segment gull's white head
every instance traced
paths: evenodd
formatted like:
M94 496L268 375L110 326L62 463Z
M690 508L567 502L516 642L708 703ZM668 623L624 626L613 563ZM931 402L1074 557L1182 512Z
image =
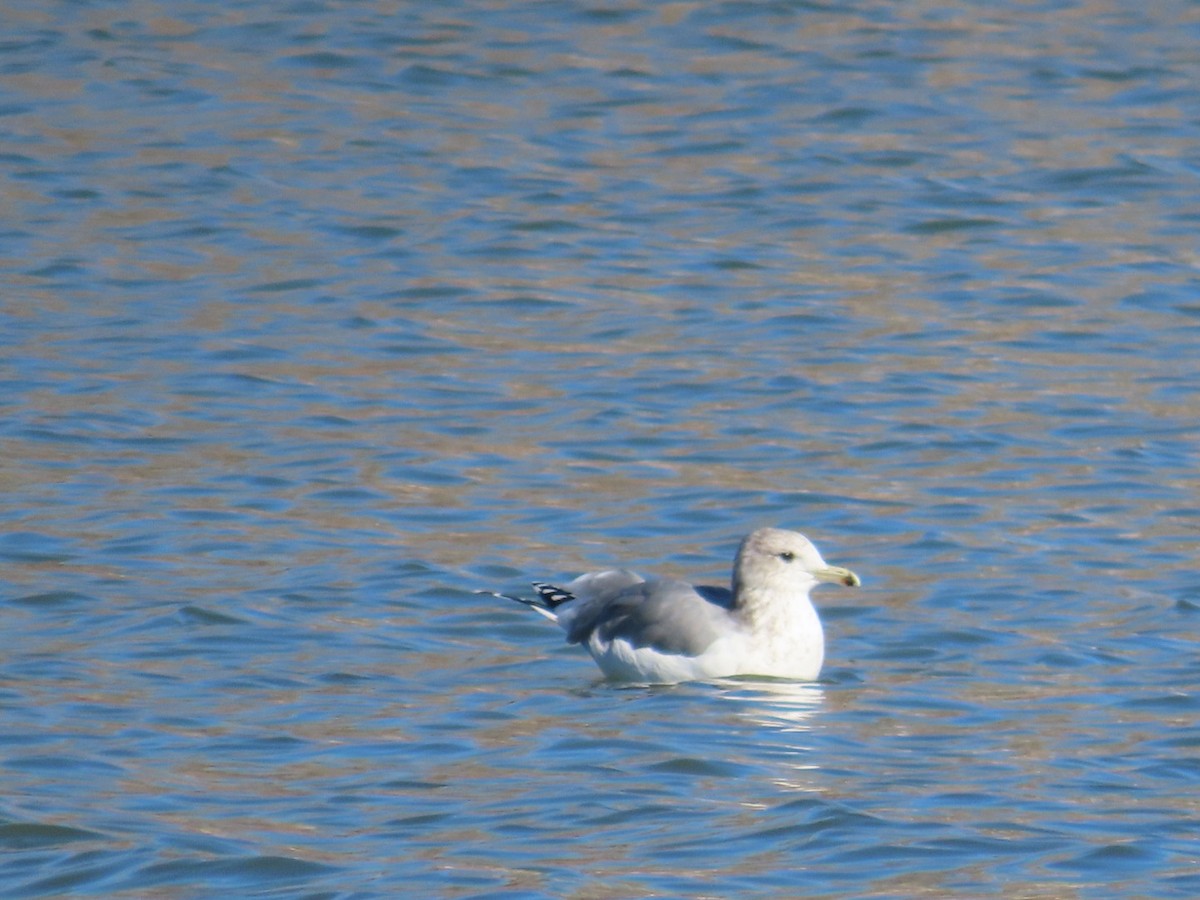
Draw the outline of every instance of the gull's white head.
M742 542L735 561L733 573L733 588L736 597L741 590L777 586L785 590L801 590L805 592L820 582L836 583L855 588L861 584L859 577L848 569L827 564L811 541L798 532L774 528L761 528L748 535Z

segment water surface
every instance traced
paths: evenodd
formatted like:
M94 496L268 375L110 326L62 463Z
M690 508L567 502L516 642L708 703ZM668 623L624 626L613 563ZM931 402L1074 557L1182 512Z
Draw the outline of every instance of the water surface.
M1200 10L1188 3L892 4L160 3L28 4L8 12L0 57L4 225L0 233L0 890L5 896L610 897L1193 897L1200 889L1195 850L1200 837L1196 546L1200 520L1200 308L1196 262ZM801 529L866 582L861 592L821 589L829 659L821 682L615 687L542 619L474 593L616 564L720 583L741 535L764 523Z

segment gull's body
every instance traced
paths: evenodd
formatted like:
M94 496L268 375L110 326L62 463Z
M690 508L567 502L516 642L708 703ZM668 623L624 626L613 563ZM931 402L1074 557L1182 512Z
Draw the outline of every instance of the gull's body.
M583 644L609 679L653 683L670 683L747 675L809 681L817 679L824 659L824 636L818 615L808 594L820 581L856 586L861 582L852 571L826 564L810 541L798 532L763 527L743 539L734 564L731 588L695 586L681 581L645 578L629 570L609 570L582 575L561 589L537 582L538 600L512 597L557 622L565 631L568 642Z

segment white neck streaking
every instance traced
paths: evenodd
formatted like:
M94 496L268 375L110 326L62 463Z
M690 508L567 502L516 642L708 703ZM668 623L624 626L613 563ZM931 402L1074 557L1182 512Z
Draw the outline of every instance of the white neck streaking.
M747 632L746 637L756 657L757 670L762 674L783 677L815 678L821 667L824 655L824 640L821 622L807 592L795 591L782 592L758 589L742 591L738 598L738 616Z

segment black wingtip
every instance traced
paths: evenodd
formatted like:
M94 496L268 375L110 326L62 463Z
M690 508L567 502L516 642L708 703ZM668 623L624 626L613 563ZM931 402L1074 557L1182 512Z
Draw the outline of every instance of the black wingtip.
M519 603L544 610L551 611L562 604L575 599L575 595L549 584L538 582L531 583L539 596L535 600L486 590L475 590L476 594L486 595Z
M562 604L575 599L575 595L549 584L540 582L531 582L537 592L540 600L548 609L553 610Z

